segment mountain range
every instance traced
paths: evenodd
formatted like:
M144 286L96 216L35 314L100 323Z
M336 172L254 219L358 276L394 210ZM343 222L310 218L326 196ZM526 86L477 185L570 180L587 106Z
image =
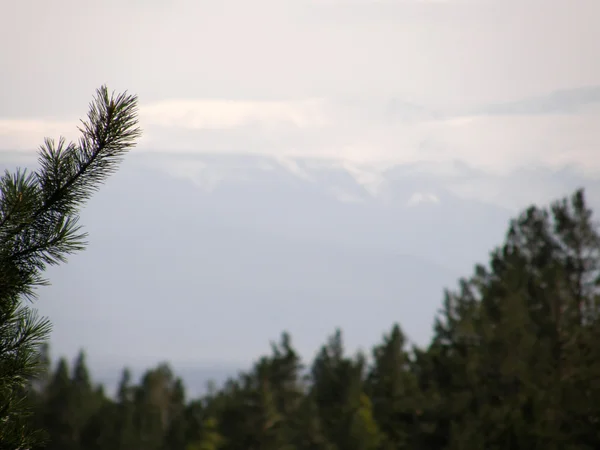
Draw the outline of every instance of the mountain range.
M201 391L208 377L222 378L256 359L282 331L289 331L298 350L309 359L335 327L343 328L349 350L375 344L394 322L399 322L413 343L424 345L429 338L434 317L442 301L444 288L453 288L460 276L468 276L476 262L486 262L489 251L500 243L514 210L489 202L465 198L450 187L458 181L473 180L481 176L463 164L360 167L342 162L241 155L198 154L193 156L164 153L129 155L122 167L92 199L82 213L82 222L90 236L87 250L70 258L69 264L48 270L52 285L40 290L39 310L54 322L52 345L54 355L74 355L79 348L85 348L94 372L113 388L121 367L128 365L136 372L165 359L181 370L191 391ZM543 186L545 179L560 179L569 187L581 180L567 171L560 173L538 171L528 179ZM599 192L597 183L588 183L593 192Z

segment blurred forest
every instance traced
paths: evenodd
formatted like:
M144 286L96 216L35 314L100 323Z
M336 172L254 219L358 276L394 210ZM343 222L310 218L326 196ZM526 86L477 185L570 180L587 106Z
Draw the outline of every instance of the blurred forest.
M64 359L51 363L47 346L42 356L46 368L43 375L31 381L28 396L35 424L46 431L46 448L52 450L291 450L496 449L600 449L600 236L581 190L547 208L530 207L510 223L505 242L491 253L488 265L476 265L473 274L459 281L456 289L445 292L430 344L425 349L408 345L400 325L390 325L390 329L368 354L348 354L344 349L342 330L335 330L312 362L302 363L287 332L251 368L200 398L187 399L184 384L165 363L147 371L138 382L124 369L116 396L110 395L92 381L83 351L72 364Z

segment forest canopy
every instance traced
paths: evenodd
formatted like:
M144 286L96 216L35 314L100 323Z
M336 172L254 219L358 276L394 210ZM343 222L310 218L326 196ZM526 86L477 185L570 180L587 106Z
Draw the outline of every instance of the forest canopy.
M283 333L269 353L257 359L253 366L201 398L186 399L184 384L165 363L148 370L137 384L125 368L116 396L110 396L91 380L83 351L72 364L62 358L53 366L45 353L45 373L30 384L28 397L37 427L47 430L47 448L53 450L214 450L260 450L525 449L600 449L600 330L599 301L600 237L582 191L578 192L545 208L530 206L511 222L504 243L491 252L488 264L475 266L473 274L458 281L457 288L445 292L430 344L425 348L409 346L399 324L393 324L369 354L349 354L344 349L342 330L335 330L312 362L304 363L294 348L290 334Z

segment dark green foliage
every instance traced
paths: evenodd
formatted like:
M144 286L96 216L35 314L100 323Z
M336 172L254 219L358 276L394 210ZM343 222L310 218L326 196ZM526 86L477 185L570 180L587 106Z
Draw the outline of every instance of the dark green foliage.
M368 358L361 354L349 357L344 350L341 330L337 330L319 351L307 376L287 334L250 369L202 398L186 403L183 386L165 364L147 372L135 386L125 370L115 401L107 399L94 388L86 369L83 354L77 359L71 376L66 362L61 359L47 382L31 387L30 397L43 406L40 421L47 428L52 448L87 450L137 449L210 450L413 450L532 449L590 450L600 448L600 238L580 190L567 200L556 202L550 209L530 208L512 222L504 244L492 253L488 267L476 266L473 276L460 280L456 291L447 291L428 348L408 348L400 326L394 325Z
M406 448L412 445L411 439L416 425L421 401L417 387L417 379L411 368L410 356L405 347L405 338L399 326L395 324L390 334L384 337L384 342L373 349L373 363L367 379L366 391L372 400L373 409L375 418L383 433L384 441L381 448L386 449Z
M84 203L117 168L122 157L135 143L140 131L137 127L137 98L126 94L110 95L106 87L101 87L90 107L87 119L80 127L81 137L77 143L68 143L62 138L57 142L47 138L39 151L39 169L33 173L18 169L13 173L6 171L0 178L0 449L26 448L36 441L38 435L30 425L32 403L23 393L33 379L42 375L46 366L40 358L41 347L50 333L50 322L38 317L28 300L34 300L36 287L47 283L42 274L47 266L65 262L68 255L84 249L86 234L81 231L78 213ZM87 404L85 381L86 373L76 373L80 383L73 402ZM78 439L77 435L69 437L74 443Z

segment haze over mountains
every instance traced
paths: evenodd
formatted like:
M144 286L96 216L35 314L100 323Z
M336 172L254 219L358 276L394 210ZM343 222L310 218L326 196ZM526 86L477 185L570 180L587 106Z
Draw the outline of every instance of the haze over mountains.
M464 165L407 164L380 169L335 161L236 154L175 154L166 153L130 154L119 171L90 202L81 219L90 235L88 250L71 258L69 264L49 270L52 286L42 289L38 307L55 322L52 342L54 355L73 355L82 346L88 353L92 367L110 387L116 383L120 367L127 364L138 372L162 359L171 361L193 391L201 391L209 378L222 379L268 349L268 342L285 330L291 332L297 348L308 358L337 326L344 330L349 350L374 341L397 320L414 343L426 344L436 310L440 307L444 288L453 288L459 276L469 276L475 262L486 262L488 251L500 243L513 211L494 203L468 199L453 192L457 182L477 180L477 172ZM564 181L564 194L583 183L590 191L591 200L597 199L598 185L565 171L561 173L540 170L514 175L515 180L527 180L532 187Z

